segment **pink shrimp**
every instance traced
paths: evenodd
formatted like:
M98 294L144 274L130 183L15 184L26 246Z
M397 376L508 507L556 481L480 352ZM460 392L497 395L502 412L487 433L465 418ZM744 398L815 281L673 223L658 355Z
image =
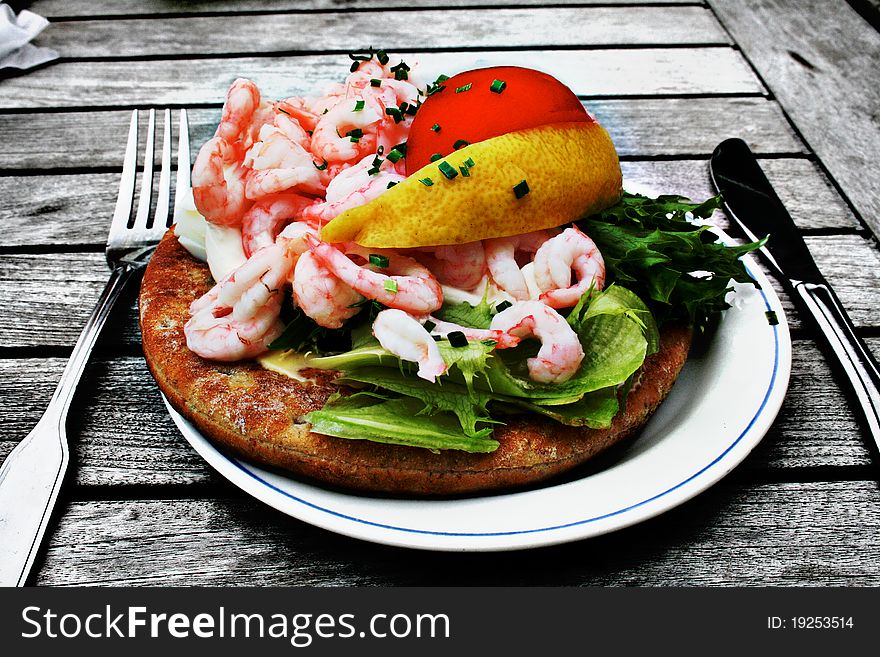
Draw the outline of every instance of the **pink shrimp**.
M251 199L258 199L267 195L294 189L310 194L323 194L327 185L327 175L318 169L313 157L306 148L309 142L308 136L297 123L282 115L277 115L274 125L264 125L260 132L259 139L245 155L243 163L249 169L246 179L246 196Z
M348 168L336 175L327 187L325 202L317 204L307 209L303 215L306 219L316 223L325 224L346 210L362 205L376 198L388 190L390 182L396 183L404 180L404 176L396 172L392 164L384 160L378 173L368 173L373 166L374 155L368 155L355 165Z
M477 241L463 244L442 246L418 250L414 257L436 275L441 283L465 290L472 290L482 281L487 271L486 257L482 242Z
M307 99L300 97L290 97L280 101L275 106L277 110L297 120L300 125L306 130L313 131L320 116L320 112L314 112Z
M576 305L584 293L593 285L599 291L604 286L605 274L605 264L600 252L594 242L574 225L543 244L537 251L534 261L535 280L542 293L540 297L541 301L554 308L564 308ZM571 270L577 274L578 282L571 286Z
M319 231L307 223L302 221L297 221L287 225L278 235L275 242L282 245L292 257L297 258L308 250L308 244L306 241L306 235L311 235L316 238L319 237Z
M478 341L487 340L495 341L497 349L503 349L515 347L521 340L521 338L501 330L483 329L479 329L462 326L452 322L448 322L429 316L425 322L427 330L433 335L446 336L454 332L460 332L469 340L474 340ZM432 326L428 325L428 321Z
M206 142L199 151L192 170L192 188L193 198L197 209L207 220L218 225L237 226L241 221L243 215L253 203L245 194L245 170L238 161L238 150L221 137L214 137Z
M357 100L345 98L341 100L319 118L311 138L311 149L316 158L331 163L344 163L358 160L368 153L375 153L377 145L375 135L367 132L371 126L382 120L382 116L373 107L364 107L357 111ZM348 134L354 130L360 130L363 134L358 138L353 138Z
M532 380L543 383L562 383L571 378L577 371L584 356L584 352L577 335L565 319L553 309L539 301L518 301L510 307L495 315L490 323L490 329L502 331L517 338L537 337L542 343L536 357L527 359L528 374Z
M281 292L292 267L292 259L280 245L273 245L262 249L190 306L191 319L183 326L188 348L204 358L221 361L233 361L256 356L265 351L270 343L284 330L279 317L282 298Z
M339 328L348 319L358 313L360 309L356 304L363 300L363 297L334 275L330 269L311 251L306 251L299 256L293 272L292 283L294 300L303 313L320 325L329 328Z
M300 217L304 209L316 203L316 199L306 197L296 193L281 193L264 197L255 203L244 215L242 221L242 245L246 256L249 257L259 249L274 243L279 233L285 225Z
M248 131L254 114L261 104L261 95L255 83L248 79L238 78L231 85L227 92L220 122L215 134L230 143L235 142Z
M543 243L550 239L551 235L548 231L538 231L531 233L515 236L490 239L484 241L487 266L493 280L498 287L518 300L526 300L530 298L526 282L516 258L517 252L535 253Z
M387 309L378 313L373 325L373 334L384 348L403 360L417 363L419 367L416 375L433 383L448 368L436 343L428 332L416 319L401 310Z
M403 310L418 315L425 315L439 309L442 304L443 298L441 286L432 273L414 259L391 252L384 252L390 263L386 269L388 274L380 273L356 264L346 254L329 244L307 235L307 240L312 251L327 267L336 276L360 294L369 299L373 299L389 307ZM352 247L352 252L363 253L363 249Z

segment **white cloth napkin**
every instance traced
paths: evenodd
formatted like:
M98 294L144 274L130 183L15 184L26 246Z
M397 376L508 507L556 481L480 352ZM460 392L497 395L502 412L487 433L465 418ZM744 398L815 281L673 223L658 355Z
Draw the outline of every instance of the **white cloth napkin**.
M29 42L50 24L47 19L27 10L22 10L17 17L11 7L5 3L0 3L0 68L11 67L21 69L28 69L58 58L59 54L53 49L35 46Z

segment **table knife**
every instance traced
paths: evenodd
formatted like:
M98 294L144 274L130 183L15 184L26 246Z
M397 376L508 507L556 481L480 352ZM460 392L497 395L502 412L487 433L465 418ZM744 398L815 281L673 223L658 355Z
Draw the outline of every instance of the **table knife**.
M880 369L874 357L856 333L852 323L832 288L823 277L794 222L773 189L748 146L742 139L727 139L716 147L710 161L710 175L717 190L722 194L724 206L730 217L752 241L769 234L768 242L760 250L770 269L791 295L802 315L808 316L815 322L820 334L838 360L863 413L866 427L872 442L869 446L876 459L880 453Z

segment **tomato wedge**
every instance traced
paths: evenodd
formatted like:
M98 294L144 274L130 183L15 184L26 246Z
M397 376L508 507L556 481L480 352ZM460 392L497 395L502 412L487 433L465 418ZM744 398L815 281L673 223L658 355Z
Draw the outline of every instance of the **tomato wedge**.
M429 96L421 106L412 124L407 144L406 169L408 176L429 163L434 154L444 156L460 147L514 131L553 123L594 121L571 90L552 76L535 70L521 67L505 66L471 70L456 75L441 83L444 89Z

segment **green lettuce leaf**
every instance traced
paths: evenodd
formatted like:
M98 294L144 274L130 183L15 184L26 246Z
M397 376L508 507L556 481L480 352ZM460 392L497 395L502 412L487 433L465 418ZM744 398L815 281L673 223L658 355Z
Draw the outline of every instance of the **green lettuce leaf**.
M584 426L594 429L602 429L610 427L613 420L619 411L618 392L616 387L611 387L598 390L584 395L576 402L559 405L536 404L522 399L510 401L523 409L547 416L563 424L573 426Z
M407 375L396 369L379 367L365 367L348 372L339 382L345 384L367 384L376 386L382 389L417 399L423 402L429 413L444 411L454 413L458 419L465 434L472 437L484 435L485 429L477 429L477 423L495 423L488 414L487 405L492 398L490 394L468 390L455 383L442 380L432 383L412 375Z
M438 319L471 328L488 329L494 314L494 307L489 303L485 295L482 300L476 307L464 301L456 303L446 303L434 314Z
M462 432L458 419L453 414L440 412L429 415L425 414L425 406L420 400L409 397L385 399L369 394L360 393L346 397L339 395L332 396L322 409L308 414L304 417L312 426L312 430L320 434L349 439L369 440L376 442L425 448L432 450L453 449L476 453L486 453L494 451L500 445L497 441L488 437L492 433L489 427L470 436Z
M535 353L534 343L495 352L495 357L488 359L484 378L477 379L477 388L485 386L496 393L512 397L527 398L533 403L556 405L576 401L587 393L609 387L621 385L642 365L646 356L657 348L659 337L656 326L645 305L636 295L618 286L612 286L575 306L568 320L580 338L585 355L578 372L565 383L547 384L531 381L524 372L516 376L524 367L526 359Z

